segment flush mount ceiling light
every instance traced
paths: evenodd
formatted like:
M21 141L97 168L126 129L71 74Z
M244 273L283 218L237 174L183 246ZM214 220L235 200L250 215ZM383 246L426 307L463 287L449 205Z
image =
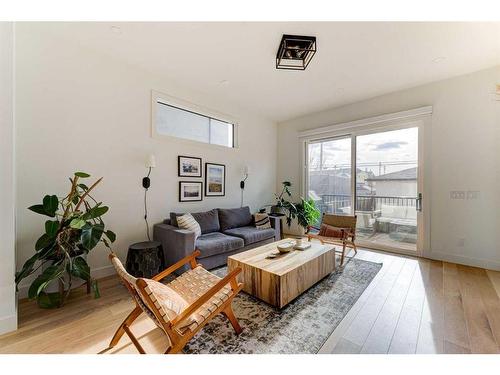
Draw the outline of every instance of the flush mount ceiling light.
M312 58L316 52L316 37L308 36L287 35L283 35L279 47L276 57L276 69L301 70L305 70Z

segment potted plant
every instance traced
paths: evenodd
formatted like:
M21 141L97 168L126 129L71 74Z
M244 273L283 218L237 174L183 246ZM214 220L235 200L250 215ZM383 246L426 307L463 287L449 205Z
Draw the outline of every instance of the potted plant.
M284 181L282 184L282 189L279 195L276 195L276 205L271 207L271 212L276 213L280 213L286 217L287 225L290 227L293 220L297 219L298 224L306 230L308 226L315 224L320 219L321 215L320 211L316 207L314 200L310 198L308 199L301 198L300 203L293 203L287 200L285 196L291 197L291 191L290 189L292 185L290 181Z
M103 206L101 202L97 202L90 194L103 179L100 178L89 187L79 180L90 177L86 172L77 172L70 178L71 186L69 193L60 199L55 195L45 195L41 204L32 205L28 209L38 214L52 218L45 221L44 232L35 244L35 254L27 260L20 271L16 273L16 288L21 281L38 270L43 270L31 283L28 293L29 299L36 299L40 307L50 308L62 306L70 293L74 278L86 281L88 290L93 289L95 298L99 298L99 291L97 281L90 276L90 268L86 260L87 254L101 242L110 249L110 243L115 242L116 236L112 231L106 229L102 217L108 210L108 206ZM59 293L50 293L46 289L57 281L59 288Z

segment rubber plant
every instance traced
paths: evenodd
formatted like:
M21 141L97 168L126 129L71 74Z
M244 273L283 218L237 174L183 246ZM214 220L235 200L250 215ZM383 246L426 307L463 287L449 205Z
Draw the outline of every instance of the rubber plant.
M101 177L89 187L79 180L91 177L85 172L76 172L69 180L71 184L69 193L61 198L55 195L45 195L41 204L37 204L27 208L33 212L52 218L45 221L44 232L35 244L35 254L27 260L20 271L16 273L16 287L25 278L41 269L41 273L34 279L29 288L28 297L38 301L39 306L49 308L62 306L70 293L72 284L74 279L81 279L88 283L93 290L95 299L100 296L97 281L90 276L90 268L86 260L86 255L100 243L111 249L110 244L116 240L116 234L106 229L102 216L108 211L108 207L97 201L90 194L102 180ZM53 282L59 283L59 293L49 293L45 290Z

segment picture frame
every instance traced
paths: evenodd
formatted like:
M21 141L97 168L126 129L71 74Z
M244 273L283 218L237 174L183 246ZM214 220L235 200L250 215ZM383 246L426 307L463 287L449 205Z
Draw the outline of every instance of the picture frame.
M193 157L189 156L179 155L178 158L178 177L202 177L202 159L198 157Z
M222 164L212 163L205 163L205 197L216 196L225 196L225 181L226 175L225 170L226 166Z
M203 200L203 181L179 181L179 202L194 202Z

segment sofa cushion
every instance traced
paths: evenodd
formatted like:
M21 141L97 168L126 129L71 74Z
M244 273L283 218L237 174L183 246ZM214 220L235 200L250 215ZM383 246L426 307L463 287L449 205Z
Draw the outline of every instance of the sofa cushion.
M234 228L224 231L224 234L231 236L238 237L244 240L245 245L251 244L272 238L275 236L275 230L271 228L272 229L259 229L252 226L243 226L245 227Z
M218 211L216 208L206 212L190 213L199 224L201 229L201 233L203 234L207 233L216 232L220 230ZM170 221L172 226L178 226L177 217L184 214L171 212L170 215Z
M244 240L240 238L226 235L219 232L215 232L211 233L203 234L195 240L195 247L200 250L201 254L199 258L203 258L228 252L244 247Z
M253 218L251 214L248 206L245 207L232 209L218 209L219 220L220 226L220 230L223 232L228 229L247 226L252 224Z

